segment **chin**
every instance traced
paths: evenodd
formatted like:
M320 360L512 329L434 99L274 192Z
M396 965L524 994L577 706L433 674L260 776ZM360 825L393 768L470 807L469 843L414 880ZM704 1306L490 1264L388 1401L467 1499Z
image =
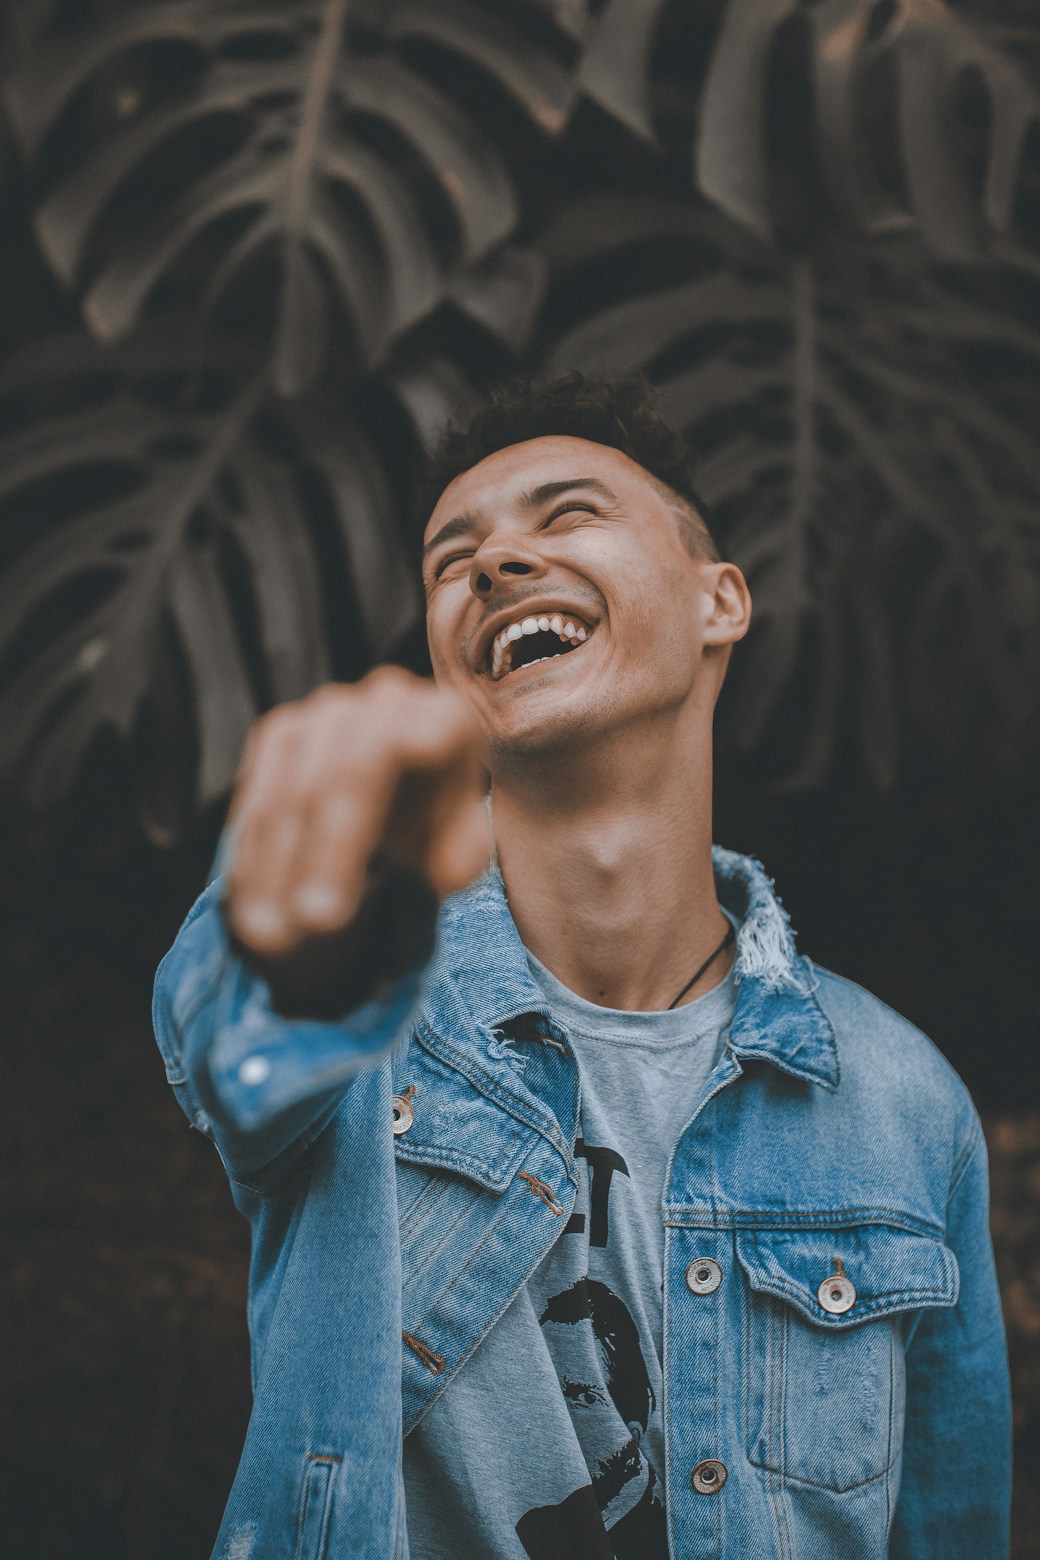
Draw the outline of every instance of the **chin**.
M489 752L494 763L499 767L514 768L537 762L564 758L578 753L592 741L604 735L612 725L604 710L566 701L539 710L519 708L509 712L509 718L486 722L486 733Z

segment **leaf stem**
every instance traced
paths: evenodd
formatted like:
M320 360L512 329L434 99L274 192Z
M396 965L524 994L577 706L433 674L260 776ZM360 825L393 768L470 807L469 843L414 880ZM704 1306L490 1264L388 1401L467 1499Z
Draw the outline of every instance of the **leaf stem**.
M816 437L815 412L816 323L814 278L809 261L797 260L792 266L792 296L794 332L793 387L795 434L791 516L792 528L798 544L798 572L801 577L804 564L803 540L813 498Z
M289 184L286 211L287 240L291 242L299 236L305 225L310 192L310 173L315 157L318 133L347 15L348 0L329 0L315 48L308 81L301 107L299 129L289 168Z

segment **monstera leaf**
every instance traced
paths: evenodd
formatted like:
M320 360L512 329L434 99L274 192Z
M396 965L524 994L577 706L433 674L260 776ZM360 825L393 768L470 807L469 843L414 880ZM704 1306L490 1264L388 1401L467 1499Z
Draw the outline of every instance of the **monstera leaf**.
M999 5L972 10L936 0L730 0L724 6L692 8L683 16L687 47L675 52L688 69L682 118L697 121L692 150L694 182L701 193L764 240L773 238L792 222L791 203L819 223L821 186L836 213L869 234L891 233L913 221L931 247L946 258L965 259L982 251L993 234L1012 231L1024 157L1040 125L1040 95L1036 81L1004 44ZM608 0L581 62L583 90L645 140L657 143L658 68L676 12L665 0Z
M85 336L35 347L29 362L11 364L0 385L5 421L20 423L3 442L0 512L8 549L16 551L0 590L0 764L24 768L30 796L44 804L68 788L94 734L106 726L125 738L162 690L188 698L193 718L198 800L204 804L227 791L246 731L259 708L300 695L332 673L334 645L346 641L354 675L388 652L417 616L415 573L405 555L399 501L382 452L347 409L314 393L284 407L267 400L264 375L239 352L211 347L203 358L172 335L153 330L117 353L103 353Z
M782 711L786 728L807 708L799 753L790 755L789 783L806 788L824 780L850 695L859 713L863 752L880 785L894 778L902 720L929 720L936 706L960 710L967 728L987 731L996 710L1004 729L1026 733L1036 716L1040 657L1040 446L1035 421L1035 384L1040 368L1040 332L1007 311L1010 297L1035 319L1040 270L1033 261L986 275L934 268L900 246L868 256L847 250L814 266L765 250L705 208L607 196L576 206L544 236L560 291L601 296L613 277L621 298L577 324L550 349L547 366L605 373L643 369L657 382L665 415L685 429L700 457L700 485L730 553L749 575L757 619L741 663L733 731L740 746L756 747ZM674 279L643 292L644 277Z
M416 45L416 63L421 63L430 45L464 61L474 70L494 82L542 132L557 136L566 126L578 94L574 70L532 35L533 31L496 8L471 0L393 0L379 11L381 25L389 37ZM586 36L590 19L583 0L528 0L530 12L550 15L563 39L573 42Z
M511 173L487 137L450 98L367 33L352 37L346 0L299 0L286 6L265 0L168 0L122 7L91 26L61 33L25 53L7 88L8 110L43 191L35 218L40 246L59 277L81 294L84 319L101 342L122 341L162 289L180 305L193 297L205 315L222 306L254 339L263 320L273 341L273 383L289 396L317 380L337 317L348 321L355 374L381 361L397 337L445 297L458 270L476 263L504 239L518 218ZM530 71L538 53L531 46L523 66Z

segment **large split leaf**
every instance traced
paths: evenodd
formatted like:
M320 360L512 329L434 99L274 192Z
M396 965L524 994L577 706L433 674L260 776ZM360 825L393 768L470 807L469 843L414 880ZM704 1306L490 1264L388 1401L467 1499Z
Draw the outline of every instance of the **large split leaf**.
M574 73L514 18L478 0L392 0L382 8L381 21L389 36L428 48L430 44L462 59L497 85L541 131L554 136L564 130L578 93ZM562 36L572 41L584 37L590 21L582 0L527 0L531 11L551 14Z
M998 27L1000 5L972 9L938 0L737 0L700 10L696 51L689 60L687 121L694 120L693 165L696 188L764 240L798 224L798 211L820 221L820 193L824 190L834 212L869 234L891 233L913 222L938 254L960 260L982 252L993 234L1010 234L1030 138L1040 133L1040 90ZM666 0L608 0L582 61L581 79L586 92L651 144L657 136L655 71L671 9Z
M607 373L643 369L659 384L663 411L687 432L700 458L700 485L731 553L750 575L757 620L742 661L734 732L742 747L757 746L791 693L813 711L789 774L792 785L811 786L824 779L851 688L855 694L864 753L877 781L889 784L895 772L901 722L960 708L967 728L988 730L995 710L1002 730L1025 732L1036 716L1040 669L1040 441L1035 420L1035 384L1040 368L1040 332L1007 309L1013 296L1034 319L1039 269L1028 260L987 275L931 266L899 246L873 256L846 250L812 267L763 249L709 211L617 196L580 203L545 236L560 288L602 297L613 276L620 298L568 331L551 350L547 366ZM664 274L673 281L643 290L644 280Z
M224 794L232 778L246 730L261 707L301 695L335 671L355 675L388 652L417 616L416 578L405 554L398 499L380 451L347 410L314 393L283 408L265 401L266 379L239 354L211 345L202 358L175 338L152 330L117 352L104 353L85 337L52 341L10 367L0 383L4 410L21 425L3 440L0 512L9 562L0 592L0 766L24 769L29 794L42 805L67 790L94 735L107 726L126 739L148 714L154 730L178 729L183 707L190 713L200 804ZM355 664L334 668L333 649L347 635Z
M55 272L81 294L85 320L103 343L123 340L161 286L196 298L207 312L221 304L255 335L264 323L273 344L273 382L292 395L317 379L337 314L349 322L356 372L381 361L394 339L443 299L457 271L482 259L509 233L518 216L511 174L483 131L446 95L384 48L352 49L347 0L168 0L119 8L106 19L28 50L6 90L10 116L44 186L37 217L38 237Z

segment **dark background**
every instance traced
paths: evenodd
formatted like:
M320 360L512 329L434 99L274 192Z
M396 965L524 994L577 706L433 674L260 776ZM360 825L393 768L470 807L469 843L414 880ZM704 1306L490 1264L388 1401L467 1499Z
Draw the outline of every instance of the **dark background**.
M244 1294L248 1243L213 1148L190 1130L167 1089L148 1019L153 971L207 875L245 729L261 709L389 657L424 669L409 557L411 466L439 422L510 370L646 370L691 441L723 546L749 571L758 624L736 659L721 713L715 838L764 860L809 956L871 989L929 1033L971 1088L991 1150L994 1234L1016 1394L1015 1560L1040 1556L1040 1096L1036 1017L1040 764L1040 26L1034 0L948 0L924 13L894 0L823 0L769 13L745 0L503 0L355 1L347 26L338 0L183 5L172 33L145 0L16 0L0 16L0 265L0 895L3 905L3 1220L3 1551L30 1560L184 1560L209 1553L250 1412ZM274 235L231 265L214 301L206 292L257 214L241 191L292 146L324 58L335 64L314 141L377 168L374 187L326 180L308 164L303 234L292 235L278 192L260 203ZM131 308L144 241L205 211L215 178L236 197L165 262ZM417 104L435 94L448 148L431 162ZM339 273L325 263L310 212L332 209ZM396 250L381 227L376 186L416 240ZM111 154L126 155L125 178L102 194ZM995 134L1007 105L1021 110L1016 133ZM435 278L410 314L393 302ZM237 107L212 107L235 71ZM143 146L171 109L187 118ZM987 1447L964 1478L985 1478Z

